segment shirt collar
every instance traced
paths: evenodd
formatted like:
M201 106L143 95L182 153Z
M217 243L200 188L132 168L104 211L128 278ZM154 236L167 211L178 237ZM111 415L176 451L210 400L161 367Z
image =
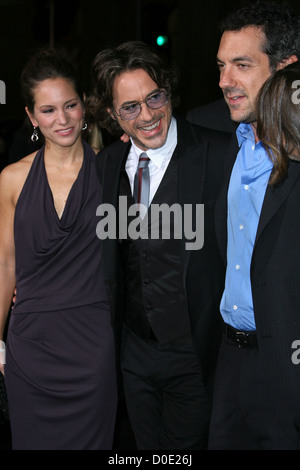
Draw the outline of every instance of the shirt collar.
M236 131L237 139L238 139L239 147L241 147L242 143L246 140L250 140L251 142L255 144L255 138L252 126L248 123L242 123L244 122L240 123Z
M157 149L148 149L147 154L151 161L159 168L161 167L164 161L170 159L174 151L177 144L177 125L176 118L172 117L168 132L166 141L163 146ZM137 147L134 143L132 139L131 140L132 145L138 158L143 151Z

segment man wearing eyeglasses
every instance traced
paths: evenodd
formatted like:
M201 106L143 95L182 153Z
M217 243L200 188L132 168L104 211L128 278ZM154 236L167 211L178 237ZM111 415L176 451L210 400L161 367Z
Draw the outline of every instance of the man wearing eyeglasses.
M118 140L100 153L97 159L100 180L103 186L103 205L115 207L120 232L118 237L111 236L103 237L103 254L105 277L116 333L122 321L121 366L126 400L129 416L138 449L190 450L206 448L211 405L211 385L221 333L219 306L224 280L224 273L215 242L214 221L214 202L223 178L223 162L230 136L199 128L172 114L177 76L152 49L140 42L128 42L114 49L106 49L96 56L92 66L93 92L89 100L93 113L100 125L116 135L126 134L128 138ZM176 236L176 217L169 219L169 238L151 236L155 220L149 216L154 206L182 208L181 215L186 210L204 205L204 246L187 249L187 233ZM146 236L120 235L124 207L119 204L124 197L130 209L136 204L145 204L147 223ZM129 216L127 222L128 228L133 220Z

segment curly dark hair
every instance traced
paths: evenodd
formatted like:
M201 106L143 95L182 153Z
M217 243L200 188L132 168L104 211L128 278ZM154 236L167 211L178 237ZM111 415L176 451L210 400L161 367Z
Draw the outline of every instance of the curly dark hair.
M300 62L297 61L279 70L265 82L259 93L257 104L257 134L264 145L274 165L270 181L272 185L280 182L285 178L290 158L296 160L300 161L300 100L299 96L300 70Z
M122 44L115 48L110 48L99 52L93 61L91 70L92 86L92 91L86 102L89 111L99 126L105 128L112 134L120 136L123 132L117 121L113 119L106 108L113 108L113 88L115 79L125 72L141 69L148 73L152 80L157 84L158 88L164 88L171 99L174 107L179 101L175 95L178 79L178 75L176 69L165 64L162 59L153 48L140 41L131 41Z
M230 31L239 31L244 28L251 26L258 27L264 32L266 39L262 45L264 53L268 55L271 72L275 72L278 64L295 54L299 60L300 56L300 18L291 11L287 3L283 2L280 4L273 1L260 1L248 2L238 10L229 14L221 23L221 32Z

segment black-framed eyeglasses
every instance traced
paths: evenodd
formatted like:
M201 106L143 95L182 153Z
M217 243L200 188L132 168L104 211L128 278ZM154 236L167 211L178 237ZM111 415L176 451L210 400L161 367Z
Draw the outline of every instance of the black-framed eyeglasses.
M122 106L117 114L122 120L126 121L134 119L138 117L141 112L142 108L141 109L141 104L145 103L149 109L158 109L164 106L168 101L168 96L165 90L158 90L150 95L144 100L139 102L131 102Z

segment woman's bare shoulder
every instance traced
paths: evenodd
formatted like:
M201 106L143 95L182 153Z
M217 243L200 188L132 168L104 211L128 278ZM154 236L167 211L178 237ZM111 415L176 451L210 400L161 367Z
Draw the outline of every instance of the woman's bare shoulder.
M6 166L2 171L0 175L0 189L2 193L4 191L7 196L18 196L23 186L28 174L36 154L36 151L16 162Z
M33 153L25 157L14 163L8 165L2 170L1 175L2 178L9 178L13 177L14 178L22 175L28 173L32 163L36 154L36 152Z

